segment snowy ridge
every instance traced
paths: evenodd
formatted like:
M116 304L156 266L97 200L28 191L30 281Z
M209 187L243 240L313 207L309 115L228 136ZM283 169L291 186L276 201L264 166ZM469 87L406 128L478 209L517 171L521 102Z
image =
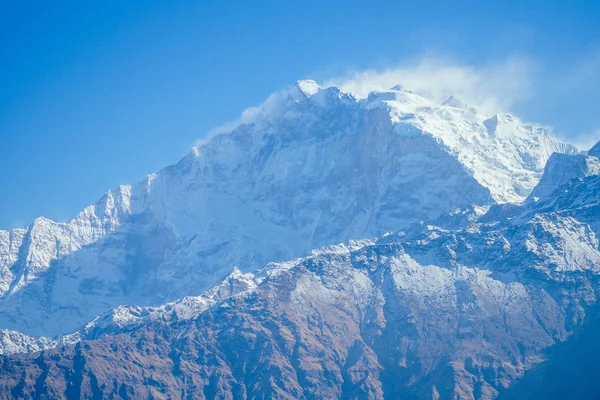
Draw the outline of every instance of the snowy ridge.
M430 134L442 143L468 169L481 185L489 189L495 200L502 203L523 201L540 179L546 162L553 152L575 154L579 151L575 147L561 143L551 138L544 128L523 123L517 118L508 114L496 115L490 118L476 114L474 110L464 106L455 99L448 105L438 105L410 92L400 91L388 91L380 93L372 93L366 101L368 107L382 106L386 108L395 124L396 131L400 134L412 135L419 134Z
M89 244L97 241L108 233L115 230L119 226L121 217L129 213L131 188L126 185L110 191L96 204L86 208L71 221L67 223L58 223L42 217L36 219L28 229L16 229L10 232L0 230L0 271L2 271L2 280L0 284L0 296L5 296L17 291L31 281L36 279L40 273L47 269L52 261L74 252ZM26 263L26 267L16 265L19 261ZM46 240L55 237L67 240Z
M82 340L90 340L109 335L114 335L128 332L153 323L174 323L196 318L203 312L223 301L231 297L251 293L257 286L258 280L250 273L244 274L236 268L222 282L199 296L188 296L178 300L155 307L119 306L85 324L82 328L72 333L54 338L29 336L18 332L6 330L0 330L0 355L35 352L70 344L75 344Z

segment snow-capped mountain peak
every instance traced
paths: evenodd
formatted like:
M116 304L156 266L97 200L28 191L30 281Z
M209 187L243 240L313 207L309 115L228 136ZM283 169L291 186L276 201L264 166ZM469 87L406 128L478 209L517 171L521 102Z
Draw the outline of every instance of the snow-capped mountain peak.
M299 94L299 93L308 98L319 92L323 88L313 80L297 80L290 90L290 94L293 96L295 94Z
M0 233L0 328L18 329L30 334L51 336L64 333L119 304L154 305L207 289L235 265L248 272L272 261L282 261L306 255L312 249L349 240L377 237L387 232L396 231L418 221L431 221L455 208L486 207L497 202L520 202L529 194L542 175L544 164L552 152L573 153L577 149L553 140L544 129L506 116L499 118L495 134L490 134L484 123L487 118L455 103L446 105L400 88L372 92L368 97L360 100L336 87L321 88L315 81L298 81L288 89L270 96L264 104L245 112L238 124L200 144L178 163L150 176L135 185L116 188L66 224L40 219L27 229Z

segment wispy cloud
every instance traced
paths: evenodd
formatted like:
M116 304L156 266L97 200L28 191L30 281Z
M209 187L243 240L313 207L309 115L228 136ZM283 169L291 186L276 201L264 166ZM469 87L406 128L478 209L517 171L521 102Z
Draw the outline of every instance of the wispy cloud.
M531 59L520 57L512 57L498 63L481 66L463 64L447 59L432 57L424 57L412 61L399 64L394 67L382 70L353 71L343 76L328 80L325 84L338 86L344 91L351 92L358 97L365 97L371 90L385 90L399 84L412 91L440 101L452 95L484 112L491 113L510 110L516 102L527 99L531 94L531 77L537 66Z
M261 114L268 114L275 111L275 108L281 106L281 100L287 96L287 90L280 90L271 94L261 105L249 107L243 110L240 116L237 120L227 122L211 129L205 137L197 140L194 145L195 147L199 147L215 136L220 134L229 132L241 125L255 121Z

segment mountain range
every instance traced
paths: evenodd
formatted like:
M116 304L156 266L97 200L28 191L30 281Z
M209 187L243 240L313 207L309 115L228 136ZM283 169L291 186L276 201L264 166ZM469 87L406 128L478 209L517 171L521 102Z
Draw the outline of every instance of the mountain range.
M64 224L38 217L28 228L0 232L0 348L2 359L0 394L8 398L388 398L467 399L534 398L573 352L562 350L593 330L600 268L600 143L586 153L552 138L547 130L505 113L488 116L452 97L440 103L397 86L359 99L334 87L322 88L313 81L300 81L245 114L235 125L197 145L185 158L132 186L120 186ZM586 394L595 393L591 381L581 380Z

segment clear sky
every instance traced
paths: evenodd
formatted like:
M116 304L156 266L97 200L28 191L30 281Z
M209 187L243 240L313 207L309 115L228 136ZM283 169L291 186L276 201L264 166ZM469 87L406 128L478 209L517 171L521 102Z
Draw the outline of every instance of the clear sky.
M213 127L235 119L244 108L261 103L269 94L305 77L323 80L367 69L381 70L430 56L489 71L511 59L526 60L527 95L510 103L512 110L526 120L551 125L560 137L588 143L600 129L600 1L355 1L351 0L255 1L55 1L1 0L0 13L0 229L26 226L40 214L59 221L71 218L84 206L94 203L108 189L123 183L131 183L177 160Z

